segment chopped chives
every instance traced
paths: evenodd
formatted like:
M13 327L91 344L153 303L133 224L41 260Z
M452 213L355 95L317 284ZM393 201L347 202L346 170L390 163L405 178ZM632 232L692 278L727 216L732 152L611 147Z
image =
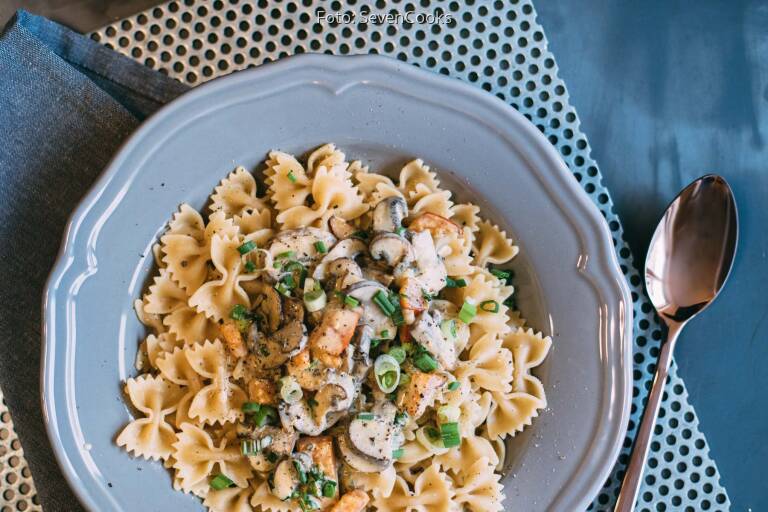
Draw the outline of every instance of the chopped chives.
M252 241L247 241L241 245L237 248L238 252L242 255L244 255L248 253L257 248L256 243Z
M493 313L497 313L499 310L499 303L494 300L487 300L480 303L480 307L483 311Z
M276 410L274 407L267 405L261 405L259 409L254 416L254 422L260 427L264 427L267 423L271 423L278 419L278 415Z
M288 251L282 252L275 256L275 259L282 259L291 258L296 255L296 251L290 250Z
M413 357L413 361L414 365L423 372L430 373L438 368L438 364L434 357L430 353L426 352L422 352Z
M295 469L297 473L299 480L302 484L306 484L307 482L307 476L302 466L298 461L294 460L293 463Z
M279 282L276 286L275 284L275 289L280 293L285 296L288 297L290 296L290 288L287 287L285 283L281 282Z
M491 268L493 269L489 269L490 273L499 279L503 281L506 281L510 276L511 275L509 271L507 271L499 269Z
M240 304L236 304L232 309L230 313L230 317L234 320L247 320L249 315L248 310L244 306Z
M400 412L396 413L394 421L396 425L400 426L404 426L407 423L409 418L409 414L406 412Z
M291 276L290 274L283 277L282 281L288 289L292 289L296 287L296 283L292 275Z
M468 300L465 299L458 316L461 321L467 324L475 317L477 313L477 309L475 305Z
M251 261L246 261L245 264L245 268L246 272L251 273L257 270L257 268L255 264Z
M396 308L394 312L392 313L391 317L393 321L396 326L400 326L404 325L405 322L403 314L401 309L400 308Z
M344 298L344 303L349 306L351 307L355 307L359 305L360 304L359 300L351 296L347 295Z
M459 381L451 381L447 386L447 387L449 391L453 391L457 390L460 386L460 385Z
M292 183L296 183L297 179L297 178L295 175L293 170L290 170L287 175L287 177Z
M314 246L317 252L321 254L324 254L328 252L327 248L324 242L322 241L315 241Z
M376 292L373 298L374 303L388 316L392 316L395 311L395 307L390 301L387 295L382 289Z
M400 459L404 454L404 449L402 448L398 448L392 452L392 457L395 459Z
M261 404L254 402L245 402L242 406L242 411L247 414L251 414L256 413L260 410L261 406Z
M396 346L391 348L387 353L391 356L400 364L404 362L406 358L406 352L401 346Z
M216 490L221 490L232 487L235 485L233 481L230 478L223 474L219 474L213 478L210 482L210 487Z
M441 436L440 433L436 428L432 427L425 428L425 432L430 439L434 441L439 440Z
M332 480L325 480L322 487L322 495L327 498L331 498L335 495L337 483Z
M382 338L387 338L389 336L389 332L388 329L383 329L380 334Z
M457 422L453 422L449 423L445 423L440 425L440 433L444 446L448 448L459 446L461 443L461 439L459 431L459 426Z
M459 288L466 287L467 283L465 279L461 278L457 279L452 279L454 278L447 277L446 280L446 287L451 288Z
M406 230L406 228L401 226L395 229L395 233L400 236L402 236L405 234Z
M410 381L411 379L408 373L402 373L398 384L399 386L403 386L407 385Z
M371 413L359 413L357 417L357 419L359 419L365 421L369 421L374 419L375 415Z

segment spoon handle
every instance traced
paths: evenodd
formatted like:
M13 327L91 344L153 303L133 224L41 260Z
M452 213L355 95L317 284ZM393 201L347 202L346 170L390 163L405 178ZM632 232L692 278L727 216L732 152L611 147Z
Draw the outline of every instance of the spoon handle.
M643 473L654 429L658 416L660 405L672 358L674 347L683 324L670 321L667 339L661 344L658 358L656 371L641 422L638 430L630 459L614 511L619 512L630 512L634 510L642 480Z

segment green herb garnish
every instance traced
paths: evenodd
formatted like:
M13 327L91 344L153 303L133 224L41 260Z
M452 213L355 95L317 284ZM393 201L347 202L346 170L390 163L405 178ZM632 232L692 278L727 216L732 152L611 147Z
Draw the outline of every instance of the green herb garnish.
M237 248L238 252L242 255L244 255L248 253L257 248L257 246L255 242L251 241L247 241L241 245Z

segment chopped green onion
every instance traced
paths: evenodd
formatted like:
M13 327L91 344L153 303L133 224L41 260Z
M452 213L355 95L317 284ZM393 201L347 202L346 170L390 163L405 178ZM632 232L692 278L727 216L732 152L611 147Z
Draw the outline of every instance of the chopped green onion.
M460 386L460 382L458 381L452 381L447 385L447 389L450 391L454 391L458 389Z
M249 439L243 439L241 442L241 451L242 455L247 456L252 456L257 454L256 447L256 441Z
M438 368L438 364L434 357L428 352L421 352L414 356L413 361L414 365L423 372L430 373Z
M396 346L389 349L387 353L391 356L400 364L404 362L406 358L406 352L401 346Z
M403 426L408 422L409 418L409 414L406 412L399 412L395 414L394 422L395 424L402 427Z
M276 259L286 259L291 258L295 256L296 252L292 250L290 250L278 254L275 258Z
M303 391L296 378L290 376L286 376L279 379L279 390L282 400L289 404L294 404L303 398Z
M232 309L230 313L230 318L237 320L248 320L249 313L247 309L242 305L236 304Z
M402 373L400 377L400 380L398 386L404 386L408 384L411 380L411 377L406 373Z
M292 287L301 286L303 287L307 274L307 270L302 264L297 261L290 261L284 266L284 270L288 272L292 272L291 277Z
M494 268L490 269L489 268L490 273L499 279L503 281L505 281L510 277L511 273L508 271L503 270L499 269Z
M221 490L232 487L235 485L233 481L230 478L223 474L219 474L213 478L210 482L210 487L216 490Z
M327 247L323 241L317 241L314 243L314 247L318 253L323 254L327 253L328 251Z
M280 282L275 285L275 289L281 294L287 297L291 296L290 292L290 288L287 287L285 283L281 282Z
M251 273L257 270L257 269L256 265L252 262L250 261L246 261L244 267L245 265L245 268L246 272Z
M395 233L400 236L402 236L405 234L406 230L406 228L401 226L395 229Z
M238 252L242 255L244 255L248 253L257 248L257 246L255 242L251 241L247 241L241 245L237 248Z
M360 304L359 300L351 296L347 295L344 298L344 302L347 306L354 307L358 306Z
M436 428L432 427L426 427L425 432L429 438L433 441L437 441L441 438L441 434L440 433Z
M459 426L457 422L453 422L449 423L445 423L440 425L440 433L444 446L448 448L459 446L461 443L461 439L459 431Z
M440 327L442 333L446 338L450 340L455 341L457 337L456 323L454 319L448 319L441 322Z
M389 298L386 293L382 290L378 290L374 296L373 301L387 316L391 316L395 311L395 306L390 302Z
M374 374L378 385L382 392L387 393L393 392L397 387L400 377L400 363L393 357L387 354L383 354L376 358L374 365Z
M499 303L494 300L487 300L480 303L480 307L483 311L493 313L497 313L499 310Z
M296 287L296 283L292 275L288 274L290 275L287 275L282 278L282 282L285 286L288 289L292 289Z
M454 406L449 405L445 405L438 408L437 412L438 416L438 419L441 424L456 422L459 420L461 412L459 408Z
M403 314L401 309L399 307L395 309L395 310L391 316L393 322L396 326L400 326L404 324L405 322Z
M296 183L297 179L297 178L295 175L293 170L290 170L287 175L287 177L292 183Z
M244 413L249 414L257 413L261 407L261 404L254 402L245 402L242 406L242 410Z
M372 413L359 413L356 418L365 421L369 421L374 419L375 415Z
M325 291L321 289L306 293L305 293L303 298L305 306L308 312L313 312L318 311L326 306L327 299Z
M398 448L392 452L392 458L395 459L400 459L404 454L404 449L402 448Z
M477 314L477 310L476 306L470 298L466 298L464 302L458 315L460 320L465 323L469 323Z
M453 279L447 276L446 281L446 287L451 288L460 288L468 286L466 280L462 278L458 279Z
M383 329L380 334L382 338L388 338L389 334L389 333L388 329Z
M267 405L261 405L259 409L254 416L254 421L258 427L262 427L269 423L273 423L278 419L278 415L277 411L274 407Z
M408 354L412 353L414 350L414 344L409 342L404 342L406 343L402 343L401 346Z
M327 498L331 498L335 495L336 491L337 483L332 480L325 480L322 486L322 495Z
M378 347L383 341L387 341L382 339L377 338L373 338L372 340L371 338L371 349Z
M295 469L297 473L299 480L302 484L306 484L307 482L307 476L305 471L300 462L294 459L293 464Z

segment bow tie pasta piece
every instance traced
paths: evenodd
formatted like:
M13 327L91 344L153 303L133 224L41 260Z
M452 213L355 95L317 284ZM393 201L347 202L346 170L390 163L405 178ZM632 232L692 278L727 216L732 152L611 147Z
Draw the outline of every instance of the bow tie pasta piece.
M439 463L444 469L450 471L454 475L459 475L465 468L469 468L477 460L484 458L495 466L499 463L499 458L491 442L487 439L473 434L468 436L462 437L462 443L460 447L453 448L443 455L436 457L435 462Z
M239 443L231 442L226 438L221 439L217 447L210 435L204 430L194 425L188 423L181 426L181 430L177 435L177 440L173 445L173 464L180 488L185 492L191 492L202 483L207 484L207 479L215 473L220 473L225 475L234 482L237 487L246 488L253 471L247 458L241 456Z
M473 270L471 252L472 248L471 239L471 231L467 228L463 228L461 233L452 233L439 237L435 242L437 253L442 257L446 271L449 276L465 276L471 274Z
M451 200L451 192L442 190L432 191L424 184L418 182L408 199L408 203L410 207L410 217L415 217L424 213L432 213L446 218L450 218L452 214L451 208L454 204Z
M491 402L491 398L490 394L486 393L481 394L473 390L468 378L460 382L458 389L445 391L435 408L445 405L460 409L459 421L461 436L473 436L477 428L485 421L490 410Z
M444 294L460 309L467 298L474 300L477 306L477 313L469 322L471 332L470 343L474 342L484 334L505 335L511 328L506 324L508 307L503 302L515 289L511 286L502 285L497 278L475 267L475 273L466 278L467 287L445 289ZM487 311L480 306L487 301L496 302L499 308L497 312Z
M312 181L307 175L302 165L291 155L278 151L274 151L269 154L269 158L266 163L265 182L268 187L268 195L278 212L282 212L293 207L304 205L311 192Z
M368 167L357 166L358 162L353 162L350 166L354 182L365 203L372 208L382 200L386 198L395 196L405 198L401 192L390 178L381 174L368 172Z
M376 492L381 496L386 498L391 494L397 477L397 472L393 464L382 472L374 473L365 473L353 470L346 466L341 470L349 472L344 476L345 488L350 489L360 489L370 493Z
M270 491L268 483L265 479L257 485L251 500L251 505L257 510L264 512L301 512L300 508L293 500L285 501L280 500Z
M257 197L257 185L253 176L243 167L238 167L215 188L211 198L210 212L222 211L227 218L238 218L249 212L258 212L267 209L267 202L263 199Z
M500 230L498 226L487 221L483 221L478 224L479 229L475 234L474 245L475 265L482 267L488 264L504 264L513 258L518 254L519 250L518 246L514 245L512 240L508 238L505 231Z
M145 312L152 314L165 315L181 307L187 307L187 294L176 282L172 280L170 274L167 269L160 269L158 275L154 278L153 283L149 288L149 292L146 296L146 304L144 308Z
M454 479L455 493L454 503L458 506L459 510L465 510L473 512L501 512L503 508L503 487L500 483L501 475L494 472L495 463L486 457L482 457L471 463L472 459L468 459L468 464L458 473L458 477Z
M192 399L189 408L189 416L197 419L204 424L227 423L240 419L242 415L241 408L247 397L246 393L236 384L231 382L228 367L227 354L222 344L218 339L214 341L185 348L186 358L194 371L209 382L206 386L199 390Z
M551 346L551 339L529 329L515 331L506 336L503 342L503 346L512 352L515 369L512 382L512 391L508 393L493 392L493 404L488 419L488 431L491 437L513 435L531 423L533 418L538 416L538 411L546 406L546 396L541 381L530 373L531 369L541 364L546 356Z
M249 486L245 488L233 487L220 490L215 490L211 489L207 494L203 503L208 508L209 512L252 512L250 502L254 489Z
M247 212L241 216L235 217L234 222L239 227L240 231L248 240L252 240L259 246L264 246L267 242L274 234L274 230L271 228L272 224L272 212L268 207L260 211L255 211Z
M311 207L303 204L289 208L278 215L277 220L283 229L293 229L301 227L313 226L318 227L326 225L328 219L334 215L346 220L353 219L364 213L369 209L349 179L341 177L324 167L320 167L314 177L312 184L312 195L314 203Z
M462 203L453 205L451 208L452 213L451 220L463 227L467 227L473 235L479 229L479 224L481 220L479 216L480 209L478 206L471 203Z
M174 214L169 224L166 234L170 234L187 235L201 242L204 240L205 223L200 213L186 203L180 206L179 211Z
M137 317L142 324L154 330L155 333L161 333L167 330L162 321L162 317L159 315L146 312L145 308L147 304L146 296L142 299L136 299L133 304Z
M459 511L453 500L455 495L452 484L446 474L441 472L438 464L432 464L423 472L419 475L414 484L412 493L408 484L401 476L397 478L390 497L374 496L373 505L378 512L440 512Z
M223 237L237 237L239 230L232 219L227 219L221 210L211 215L204 231L190 234L169 232L161 237L161 242L164 255L163 259L172 278L189 294L193 293L208 279L208 262L211 258L211 248L212 238L216 235Z
M398 183L398 187L403 197L410 199L417 190L417 186L421 185L429 192L438 192L440 183L435 173L430 171L429 167L425 165L421 159L416 159L406 164L400 171Z
M241 282L256 279L257 275L253 274L243 274L243 260L238 248L241 244L240 239L214 235L211 244L210 258L221 278L209 281L200 286L189 299L189 305L196 308L200 312L217 322L228 316L233 306L238 304L248 308L251 300L241 286Z
M162 378L148 375L143 375L133 379L127 379L125 388L133 406L141 412L145 417L133 420L122 430L117 439L117 444L138 456L154 460L160 459L165 460L171 455L176 436L173 428L165 421L165 417L174 411L182 394L181 387Z
M502 341L493 335L485 334L476 341L470 348L467 359L460 361L455 373L458 380L462 382L468 382L474 390L485 390L505 393L511 391L513 375L513 357L511 351L502 347Z
M310 176L314 176L320 167L324 167L327 169L338 168L342 168L346 171L347 167L345 154L336 148L335 144L329 143L318 148L311 153L307 160L307 169Z
M176 348L182 346L183 342L171 333L167 332L156 335L149 335L146 339L143 345L143 348L146 352L148 361L152 368L158 368L157 364L158 360L166 354L171 352Z
M196 423L196 420L190 417L189 410L192 401L197 394L203 387L203 377L194 370L187 359L186 353L182 348L177 348L172 351L165 354L157 360L157 367L163 377L170 381L182 386L184 394L178 403L174 419L174 424L179 428L185 423Z

